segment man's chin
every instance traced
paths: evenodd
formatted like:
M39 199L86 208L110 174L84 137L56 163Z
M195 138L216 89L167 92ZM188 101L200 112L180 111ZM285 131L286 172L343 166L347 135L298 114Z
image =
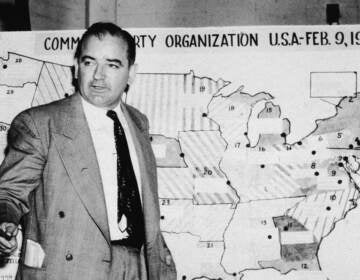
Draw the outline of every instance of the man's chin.
M100 98L94 98L89 102L93 105L99 108L108 109L112 109L117 106L119 102L110 102L99 97Z
M86 95L82 95L83 99L94 106L100 108L108 109L112 109L118 105L120 101L120 99L118 100L109 100L109 98L106 98L106 96L102 94L97 94L91 93L91 96L90 94Z

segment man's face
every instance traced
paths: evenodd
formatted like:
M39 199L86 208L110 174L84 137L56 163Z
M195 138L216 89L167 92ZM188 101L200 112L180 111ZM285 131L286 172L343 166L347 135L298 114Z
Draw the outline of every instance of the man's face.
M100 39L94 36L90 36L84 43L82 48L81 55L75 63L75 76L78 80L78 86L81 94L84 99L95 106L108 109L112 109L119 104L122 95L126 86L132 82L135 76L135 65L129 66L127 55L127 44L120 38L106 34Z

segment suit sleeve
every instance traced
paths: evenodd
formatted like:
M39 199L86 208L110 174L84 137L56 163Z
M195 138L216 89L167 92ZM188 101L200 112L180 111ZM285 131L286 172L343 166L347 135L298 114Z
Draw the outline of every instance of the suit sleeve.
M28 112L23 112L15 118L10 127L8 134L8 151L0 167L0 222L11 222L18 224L22 216L29 212L29 194L38 186L42 179L43 168L46 162L44 149L34 122L31 116Z

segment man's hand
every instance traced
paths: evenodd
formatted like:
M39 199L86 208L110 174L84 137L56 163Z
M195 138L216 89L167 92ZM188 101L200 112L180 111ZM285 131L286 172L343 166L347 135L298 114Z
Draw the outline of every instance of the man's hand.
M16 236L18 232L18 226L13 223L10 223L4 222L0 224L0 231L2 231L2 234L0 234L0 256L1 254L5 255L10 254L17 249L17 245Z

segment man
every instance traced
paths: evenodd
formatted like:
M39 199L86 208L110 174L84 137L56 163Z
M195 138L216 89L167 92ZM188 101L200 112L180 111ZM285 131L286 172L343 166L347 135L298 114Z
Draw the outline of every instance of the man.
M5 233L0 239L0 252L9 255L17 246L15 237L19 223L23 225L24 237L20 267L17 275L18 279L125 279L167 280L176 278L175 264L161 234L155 161L149 141L147 118L138 111L122 102L122 96L135 78L135 42L130 34L111 23L96 23L86 31L80 41L75 54L75 75L78 91L68 98L24 111L15 118L9 130L8 152L0 168L0 227Z

